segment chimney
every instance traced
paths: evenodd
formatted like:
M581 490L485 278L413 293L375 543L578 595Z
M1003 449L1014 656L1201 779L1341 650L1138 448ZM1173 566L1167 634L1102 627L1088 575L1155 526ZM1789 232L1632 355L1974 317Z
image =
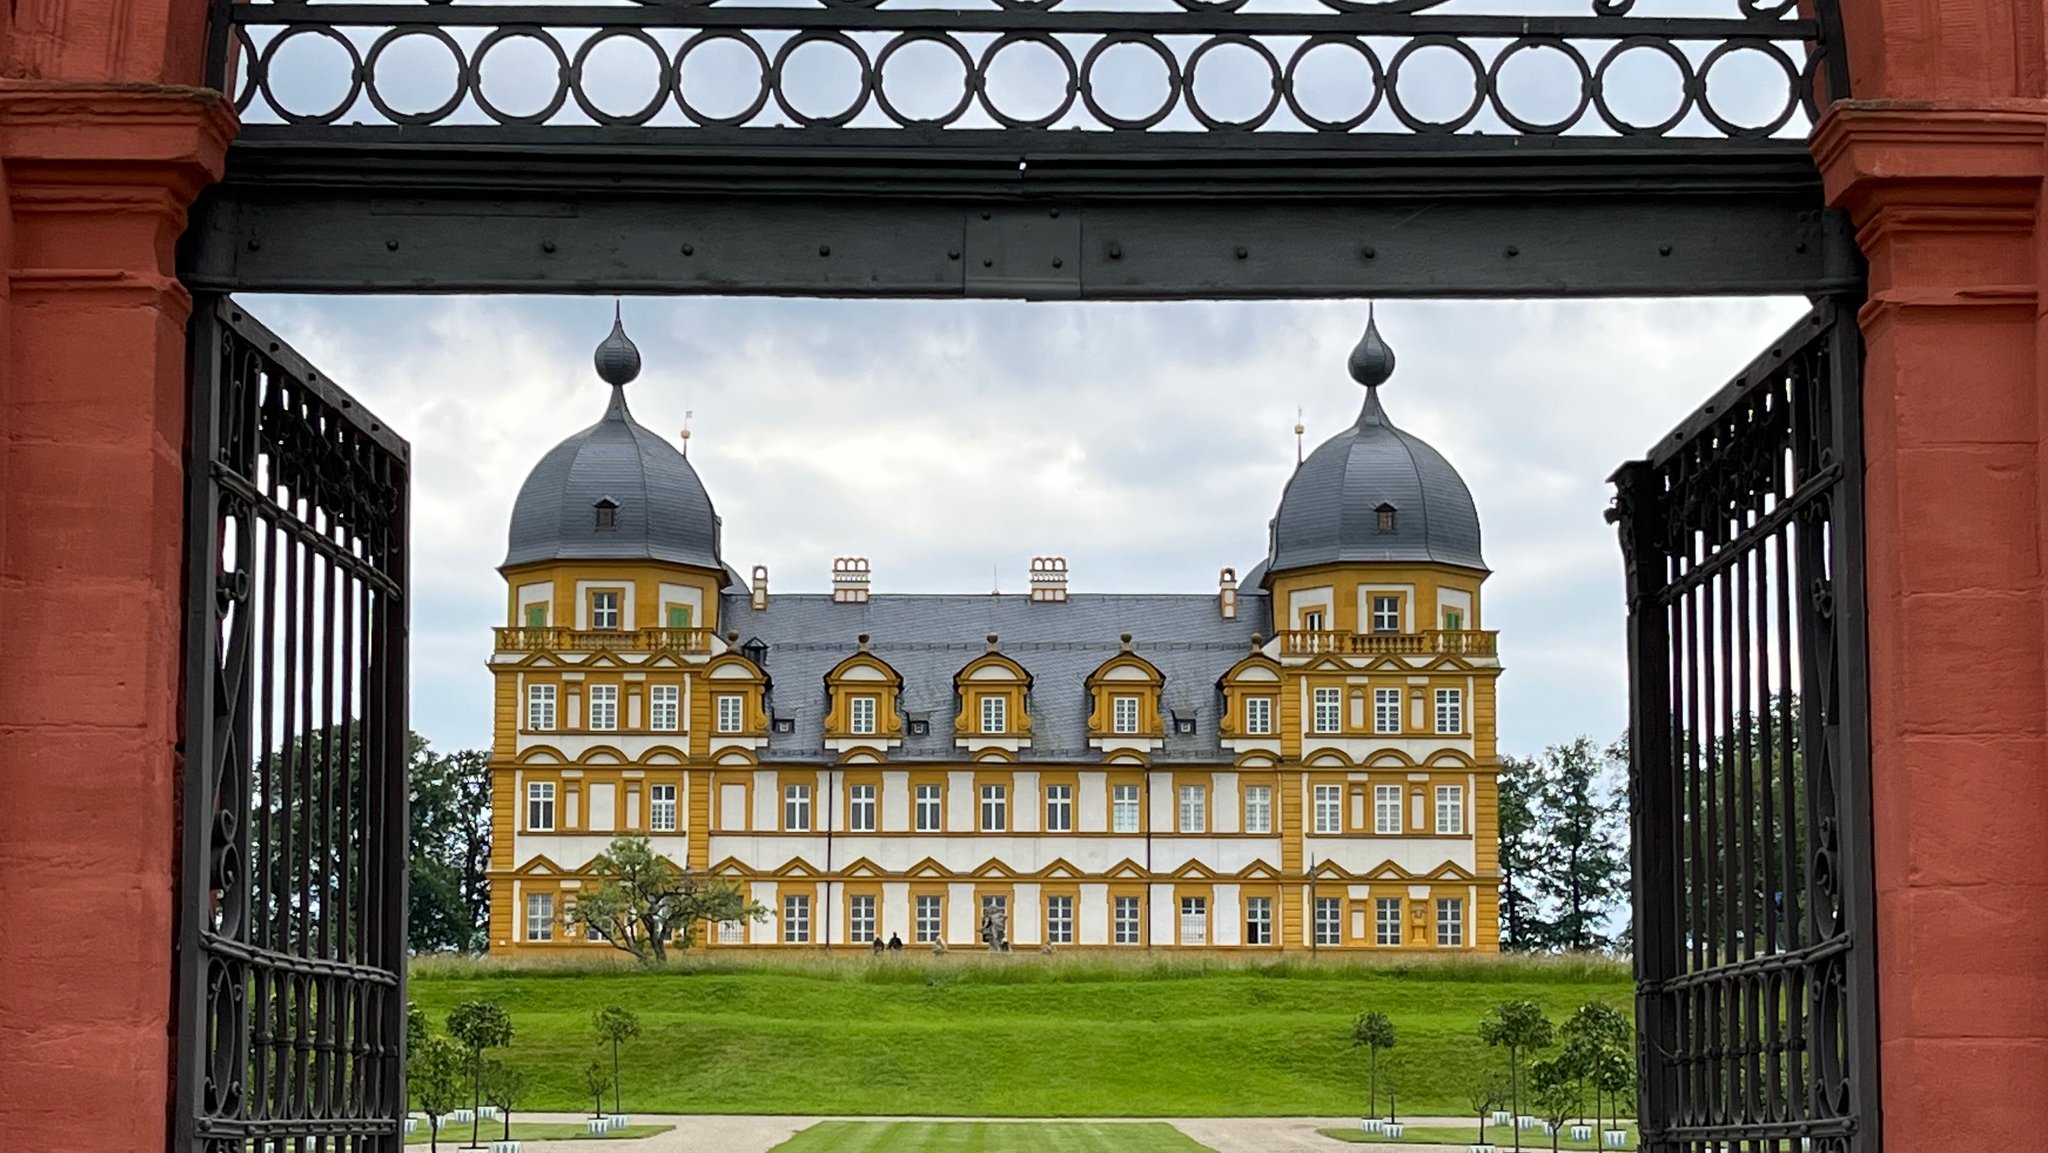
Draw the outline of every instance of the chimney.
M1035 602L1060 603L1068 600L1068 564L1064 557L1036 557L1030 563L1030 601Z
M867 603L869 599L870 567L868 559L863 557L842 557L834 560L832 567L832 598L835 603Z
M751 595L751 608L756 611L766 610L768 602L768 568L764 565L755 565L752 570Z
M1223 619L1235 619L1237 615L1237 578L1234 568L1226 567L1221 570L1219 578L1219 609Z

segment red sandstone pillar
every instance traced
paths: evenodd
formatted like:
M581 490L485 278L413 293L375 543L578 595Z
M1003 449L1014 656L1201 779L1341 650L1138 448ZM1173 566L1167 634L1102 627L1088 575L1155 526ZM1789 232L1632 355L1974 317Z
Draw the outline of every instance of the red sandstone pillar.
M204 5L183 0L132 0L122 5L19 0L0 15L0 231L6 285L0 288L0 925L0 1146L39 1153L164 1149L167 1142L179 717L187 295L175 279L173 252L192 197L217 174L234 120L215 95L166 83L197 80Z

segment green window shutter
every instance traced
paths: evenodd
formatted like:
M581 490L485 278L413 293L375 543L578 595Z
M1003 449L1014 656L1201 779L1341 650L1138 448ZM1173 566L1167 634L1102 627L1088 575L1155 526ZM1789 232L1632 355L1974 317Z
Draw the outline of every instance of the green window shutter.
M543 628L546 624L546 605L532 604L525 608L526 627L533 628Z
M682 605L670 605L667 609L667 627L674 629L686 629L691 627L691 607Z

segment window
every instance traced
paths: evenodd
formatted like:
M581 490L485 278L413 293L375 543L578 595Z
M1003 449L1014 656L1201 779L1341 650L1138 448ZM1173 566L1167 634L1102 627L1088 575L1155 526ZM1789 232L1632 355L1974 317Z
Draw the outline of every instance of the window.
M1318 945L1337 945L1341 943L1340 932L1340 900L1334 897L1315 897L1313 904L1313 942Z
M675 685L652 685L650 689L650 727L653 731L673 732L679 729L679 715L680 687Z
M1112 833L1135 833L1140 831L1139 786L1134 784L1115 784L1112 789Z
M929 943L941 939L942 911L942 897L935 895L918 895L914 901L914 940L919 943Z
M1135 896L1116 896L1113 900L1113 943L1119 945L1134 945L1139 943L1139 899Z
M980 699L981 732L985 734L1001 734L1007 732L1006 717L1007 698L997 695L984 695Z
M793 784L784 787L784 831L809 831L811 826L811 790L809 785Z
M876 897L870 894L856 894L849 897L848 922L849 942L859 944L872 943L876 938Z
M1006 830L1006 787L998 784L991 784L980 787L980 830L986 832L997 832Z
M1374 790L1374 833L1385 835L1402 833L1403 829L1401 814L1401 785L1375 785Z
M783 942L788 943L808 943L810 939L810 897L806 895L792 895L785 897L783 911Z
M552 831L555 826L556 785L552 782L529 782L528 787L528 802L527 829L531 831Z
M1438 786L1435 791L1436 803L1436 830L1438 834L1463 834L1463 786L1448 786Z
M1372 631L1376 633L1396 633L1401 631L1401 599L1397 596L1388 596L1376 595L1371 598Z
M1245 943L1249 945L1266 945L1272 943L1272 899L1268 897L1249 897L1246 902L1246 922Z
M1447 631L1461 631L1463 627L1463 615L1460 609L1446 609L1443 614L1444 618L1443 628Z
M1207 943L1207 901L1205 897L1189 896L1180 899L1180 943L1184 945L1199 945Z
M608 498L600 499L593 507L595 515L595 530L600 531L614 531L617 525L616 518L617 504Z
M1376 688L1374 692L1374 713L1375 733L1392 734L1401 732L1401 690L1397 688Z
M1314 786L1313 798L1314 804L1314 831L1319 834L1333 834L1342 832L1342 786L1331 784L1319 784Z
M529 941L549 941L553 940L554 914L554 896L548 893L528 893L526 903L525 939Z
M1313 710L1314 732L1326 734L1339 732L1341 725L1341 688L1315 688L1313 699Z
M1381 504L1376 510L1376 524L1377 532L1384 534L1393 533L1396 527L1396 516L1397 510L1389 504Z
M1319 609L1307 610L1302 615L1302 630L1310 632L1318 632L1323 631L1325 618L1323 610Z
M1183 833L1201 833L1206 831L1205 788L1199 785L1185 785L1179 789L1179 831Z
M693 611L691 606L685 605L667 605L665 615L667 628L674 629L688 629L692 627Z
M1272 807L1270 786L1258 785L1245 787L1244 832L1254 834L1270 834L1272 830Z
M590 729L594 731L612 731L618 729L618 685L591 685L589 689L590 699Z
M745 931L743 922L735 920L719 922L717 942L720 945L739 945L745 943Z
M876 732L877 716L877 698L872 696L855 696L850 699L850 731L857 735L871 735Z
M545 604L535 604L525 605L525 627L537 629L546 627L547 608Z
M1438 946L1447 947L1463 946L1463 900L1459 898L1439 898L1436 902L1436 942Z
M1046 803L1045 832L1070 832L1073 827L1073 813L1072 786L1067 784L1046 785L1045 794Z
M848 788L848 815L847 828L849 832L872 832L876 830L876 786L872 784L853 784Z
M716 702L716 730L721 733L737 733L743 730L743 697L736 695L720 695Z
M942 799L941 786L936 784L920 784L915 787L915 830L919 832L941 832L942 822Z
M553 731L556 725L557 686L536 684L528 686L527 728L534 731Z
M1047 896L1046 901L1046 926L1045 941L1049 944L1072 944L1074 939L1074 898L1070 896Z
M1273 732L1272 723L1272 699L1265 697L1252 697L1246 699L1246 731L1248 735L1269 735Z
M591 628L598 630L616 630L620 628L620 614L621 592L614 590L592 592L590 604L590 618Z
M1134 696L1118 696L1113 698L1112 705L1113 722L1112 731L1117 734L1136 734L1139 730L1139 698Z
M671 832L677 829L677 786L660 784L650 786L650 830L660 832Z
M1440 734L1455 734L1463 732L1461 690L1455 689L1438 689L1435 694L1436 712L1436 731Z
M1398 898L1380 897L1375 902L1376 944L1382 946L1398 946L1402 939L1401 912L1402 901Z

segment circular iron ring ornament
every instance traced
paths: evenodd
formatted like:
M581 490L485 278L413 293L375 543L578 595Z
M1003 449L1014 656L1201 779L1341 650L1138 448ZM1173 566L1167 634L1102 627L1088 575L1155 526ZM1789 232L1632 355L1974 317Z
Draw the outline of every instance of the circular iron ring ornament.
M258 91L255 79L258 68L258 54L246 25L237 25L233 33L233 52L240 57L241 67L235 70L235 77L239 82L233 105L238 114L246 111Z
M933 30L910 31L891 39L875 57L873 92L878 107L896 123L904 127L944 127L957 121L973 103L976 89L974 82L976 64L965 48L951 34ZM962 66L961 94L958 101L949 109L934 117L915 117L902 114L889 99L886 88L886 67L893 55L904 47L921 42L938 43L950 51Z
M542 125L557 113L568 100L570 62L557 39L538 25L504 25L495 29L480 42L471 57L467 75L468 87L480 109L500 124L523 125ZM515 39L533 40L544 46L556 60L555 87L549 99L538 112L522 115L505 112L490 101L484 91L483 73L489 53L499 45Z
M1487 68L1473 48L1465 42L1447 34L1428 34L1413 38L1399 50L1387 66L1386 90L1389 107L1405 126L1420 134L1453 134L1468 125L1485 105L1488 95ZM1399 89L1401 66L1417 52L1430 47L1447 48L1464 60L1472 73L1473 96L1471 102L1462 113L1446 121L1429 121L1412 114L1403 102Z
M1523 133L1531 135L1557 135L1577 124L1584 116L1592 100L1592 73L1582 53L1574 50L1564 38L1548 36L1526 36L1514 41L1496 55L1484 81L1494 111L1506 123ZM1559 120L1545 123L1525 120L1512 111L1500 90L1500 77L1507 62L1518 52L1550 49L1564 56L1576 68L1579 75L1579 98L1575 107Z
M447 118L460 106L467 92L467 62L461 46L443 27L422 25L406 25L388 29L373 42L365 64L368 99L380 113L398 125L424 125L437 123ZM423 37L440 43L447 49L454 74L451 96L440 106L421 113L406 113L396 110L383 99L377 83L377 71L381 57L388 47L410 37Z
M1715 45L1701 62L1696 77L1697 106L1706 119L1732 139L1766 138L1782 128L1799 108L1798 82L1801 71L1772 40L1758 38L1727 39ZM1780 66L1786 81L1785 104L1771 121L1756 127L1743 127L1717 114L1708 95L1710 72L1717 62L1737 51L1758 51Z
M1305 124L1320 132L1348 132L1365 122L1379 108L1386 94L1386 72L1373 49L1360 38L1344 33L1318 33L1301 44L1288 62L1281 80L1282 94L1291 112ZM1364 59L1371 71L1372 95L1360 112L1342 120L1324 120L1310 113L1297 98L1297 73L1301 64L1315 48L1332 45L1351 49Z
M569 89L578 107L599 124L639 126L652 119L668 101L674 88L672 67L666 50L643 28L607 28L599 30L580 45L570 65ZM607 42L629 40L641 43L651 52L656 70L655 91L649 102L636 112L622 115L601 110L583 89L586 64L594 50Z
M1181 101L1182 79L1178 62L1172 53L1153 33L1111 32L1095 43L1083 57L1080 68L1079 83L1080 96L1085 106L1100 122L1114 130L1148 130L1163 121ZM1168 91L1159 107L1146 116L1131 118L1116 116L1100 105L1094 97L1093 70L1098 60L1110 49L1124 44L1135 44L1152 52L1164 66Z
M708 29L698 32L678 47L671 71L676 102L687 118L699 126L738 127L752 119L764 109L771 95L773 65L757 41L737 29ZM737 43L749 51L755 59L758 69L757 89L751 102L736 114L729 116L716 116L695 108L686 94L686 65L689 57L700 45L721 40Z
M1190 53L1185 64L1183 89L1185 107L1207 129L1222 131L1253 131L1268 122L1280 106L1284 74L1282 66L1271 50L1262 42L1244 34L1227 33L1213 36L1205 40ZM1230 120L1214 117L1201 106L1196 89L1197 68L1202 59L1215 48L1233 45L1249 49L1267 66L1269 91L1265 105L1248 119Z
M864 110L876 87L873 63L859 43L844 31L808 29L799 32L785 41L774 55L768 74L769 88L778 107L793 120L805 127L843 127ZM850 52L860 69L857 92L853 101L841 112L828 116L812 116L799 111L788 97L785 82L787 61L802 47L819 43L835 44Z
M1594 70L1591 84L1593 109L1609 127L1622 135L1661 137L1685 118L1696 103L1695 90L1696 78L1688 59L1671 42L1653 37L1637 35L1621 40L1604 56ZM1622 119L1607 103L1606 80L1609 67L1623 55L1637 49L1650 49L1669 59L1679 69L1680 99L1677 107L1667 119L1654 125L1638 125Z
M268 107L288 124L330 125L346 113L363 90L364 61L353 43L332 26L296 23L285 27L265 46L253 70L255 83L261 90ZM349 86L345 96L329 111L318 113L297 113L285 106L270 86L272 66L278 53L293 40L302 36L314 36L340 45L350 61Z
M985 49L970 79L970 86L984 110L1006 128L1043 128L1055 123L1071 109L1079 93L1079 68L1074 57L1065 44L1048 32L1012 32L1003 33ZM1049 49L1064 67L1066 74L1063 95L1055 108L1045 116L1033 118L1016 118L999 108L988 90L988 77L998 55L1010 46L1025 43L1037 44Z

